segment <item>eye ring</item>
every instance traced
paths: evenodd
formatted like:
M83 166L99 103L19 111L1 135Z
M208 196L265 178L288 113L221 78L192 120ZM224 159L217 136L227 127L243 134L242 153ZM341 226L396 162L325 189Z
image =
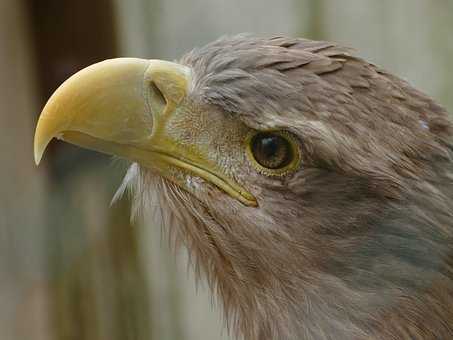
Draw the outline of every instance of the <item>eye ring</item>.
M282 177L294 171L299 167L301 160L301 152L297 138L292 134L284 130L270 130L268 131L251 131L246 139L246 152L251 165L260 173L267 176Z

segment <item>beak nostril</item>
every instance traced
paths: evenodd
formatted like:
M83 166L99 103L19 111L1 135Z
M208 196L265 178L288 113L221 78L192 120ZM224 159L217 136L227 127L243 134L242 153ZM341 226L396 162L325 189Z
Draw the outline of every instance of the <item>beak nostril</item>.
M178 105L187 96L188 85L191 73L190 69L186 66L175 63L158 60L150 60L148 68L145 74L145 82L154 88L151 89L158 90L151 93L151 98L160 95L160 104L164 98L164 103L171 106Z
M167 101L164 96L162 92L153 80L149 83L152 93L152 95L155 106L156 105L164 107L167 105Z

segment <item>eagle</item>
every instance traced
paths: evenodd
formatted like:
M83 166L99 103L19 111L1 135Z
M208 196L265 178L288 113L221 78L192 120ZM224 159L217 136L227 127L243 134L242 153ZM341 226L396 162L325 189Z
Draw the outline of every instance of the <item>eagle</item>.
M196 273L203 276L222 305L227 326L233 335L246 340L373 339L453 339L453 122L444 108L402 79L356 55L355 51L336 43L278 36L272 37L237 35L224 37L186 54L177 62L152 59L122 58L106 60L83 69L64 82L49 99L38 120L34 142L34 156L38 165L48 143L55 138L83 147L123 158L132 163L117 194L131 192L134 212L150 208L155 218L178 244L187 248Z

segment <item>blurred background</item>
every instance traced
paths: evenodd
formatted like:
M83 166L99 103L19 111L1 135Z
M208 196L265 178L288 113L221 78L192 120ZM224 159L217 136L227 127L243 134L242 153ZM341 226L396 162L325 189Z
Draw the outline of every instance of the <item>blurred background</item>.
M113 163L109 157L79 149L63 143L52 143L39 169L34 165L32 147L34 128L40 110L52 92L70 75L91 63L118 56L128 56L174 60L193 47L202 45L224 34L252 32L262 35L282 34L337 41L356 48L361 55L399 75L434 97L453 112L453 0L397 0L149 0L0 0L0 332L0 340L48 339L107 340L170 340L229 339L223 330L221 314L202 283L196 288L191 272L186 269L184 251L170 251L158 227L147 223L145 216L132 225L129 221L129 203L126 198L111 207L109 203L124 174L124 165Z

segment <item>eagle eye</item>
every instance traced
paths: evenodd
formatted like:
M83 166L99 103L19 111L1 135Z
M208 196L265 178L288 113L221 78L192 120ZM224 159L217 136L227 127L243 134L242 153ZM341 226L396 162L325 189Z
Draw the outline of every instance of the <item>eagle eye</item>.
M298 167L300 160L300 153L296 138L286 131L267 131L265 132L255 132L248 137L247 144L247 153L252 164L260 173L271 176L282 176L294 170Z

